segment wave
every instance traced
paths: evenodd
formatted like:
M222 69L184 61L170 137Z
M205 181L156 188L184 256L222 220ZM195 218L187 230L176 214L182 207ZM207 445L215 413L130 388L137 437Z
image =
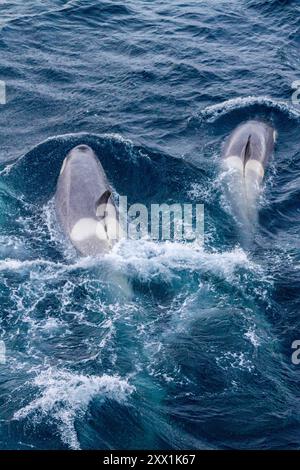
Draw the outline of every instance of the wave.
M213 123L221 117L233 111L250 107L257 106L262 106L266 108L277 110L289 116L289 118L298 120L300 117L300 110L284 101L278 101L269 97L265 96L250 96L246 97L239 97L227 100L221 103L216 104L205 107L199 114L198 117L200 121L204 121L209 123Z
M45 418L55 423L62 441L72 449L80 449L80 444L77 436L76 425L76 421L84 418L90 404L93 399L98 398L103 402L107 399L113 400L122 404L126 403L127 399L135 390L134 386L130 385L128 381L117 376L110 376L105 374L101 376L93 376L73 373L67 370L62 370L50 368L42 372L36 377L31 385L38 388L41 395L28 404L14 413L13 420L20 420L29 418L36 424L40 422Z

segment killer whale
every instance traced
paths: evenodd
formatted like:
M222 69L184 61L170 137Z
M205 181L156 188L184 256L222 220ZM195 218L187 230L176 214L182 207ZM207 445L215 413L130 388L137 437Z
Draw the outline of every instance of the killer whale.
M260 121L252 120L238 126L230 135L225 143L222 154L223 164L228 168L234 168L240 171L246 181L256 176L257 182L261 182L264 176L265 169L274 148L274 143L276 139L276 132L270 125Z
M88 256L108 253L121 235L121 229L119 223L118 212L112 196L112 191L103 168L95 153L89 146L81 144L73 148L68 154L64 160L58 179L55 197L55 206L57 218L64 233L81 255Z
M271 156L273 152L277 134L274 128L270 125L264 122L256 120L251 120L236 127L226 140L222 150L221 158L223 174L226 191L226 199L230 206L231 212L240 228L241 238L242 244L248 245L253 238L253 234L258 221L258 199L261 193L262 185L266 169Z

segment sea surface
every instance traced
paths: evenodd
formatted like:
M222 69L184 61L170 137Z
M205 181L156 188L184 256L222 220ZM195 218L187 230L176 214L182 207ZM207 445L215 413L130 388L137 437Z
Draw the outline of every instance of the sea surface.
M300 365L292 364L292 342L300 339L300 107L292 103L292 83L300 77L300 2L296 0L114 0L1 0L0 5L0 80L6 82L7 103L0 106L0 338L6 349L6 362L0 365L0 449L300 449ZM56 221L53 200L59 171L67 152L78 143L87 143L97 152L116 195L127 195L129 203L204 203L205 212L205 244L201 247L180 241L126 240L117 244L109 255L97 258L80 258L61 234ZM223 141L240 122L255 118L269 122L278 132L277 145L266 174L259 204L259 221L251 247L244 248L222 186L220 155ZM115 280L126 276L134 294L128 298Z

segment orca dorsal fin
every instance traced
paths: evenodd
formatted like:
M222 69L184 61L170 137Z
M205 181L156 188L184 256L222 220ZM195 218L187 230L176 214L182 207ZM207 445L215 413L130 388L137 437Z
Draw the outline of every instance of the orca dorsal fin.
M250 160L251 154L251 133L248 138L247 142L245 146L244 155L244 168L249 158Z
M99 218L104 218L106 214L106 208L108 201L112 194L110 190L106 190L99 198L96 202L95 207L96 212L96 216Z

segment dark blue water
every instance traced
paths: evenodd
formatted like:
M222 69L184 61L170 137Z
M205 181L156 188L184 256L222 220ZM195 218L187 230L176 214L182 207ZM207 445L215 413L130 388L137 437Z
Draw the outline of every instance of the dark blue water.
M299 78L300 6L298 0L153 0L104 1L88 0L5 0L0 3L0 79L7 83L7 104L0 106L1 177L0 184L0 339L6 343L7 363L0 365L0 447L4 449L229 448L239 449L300 448L300 366L291 364L292 342L300 337L300 176L300 109L291 103L291 83ZM70 148L84 141L97 152L116 194L127 195L129 203L196 202L205 204L205 246L196 250L192 244L131 240L119 244L103 259L79 258L58 231L53 208L53 195L62 161ZM259 207L259 223L251 250L243 248L222 189L219 164L221 144L239 122L255 118L268 121L278 130L278 143L269 167ZM128 301L106 273L127 276L135 296Z

